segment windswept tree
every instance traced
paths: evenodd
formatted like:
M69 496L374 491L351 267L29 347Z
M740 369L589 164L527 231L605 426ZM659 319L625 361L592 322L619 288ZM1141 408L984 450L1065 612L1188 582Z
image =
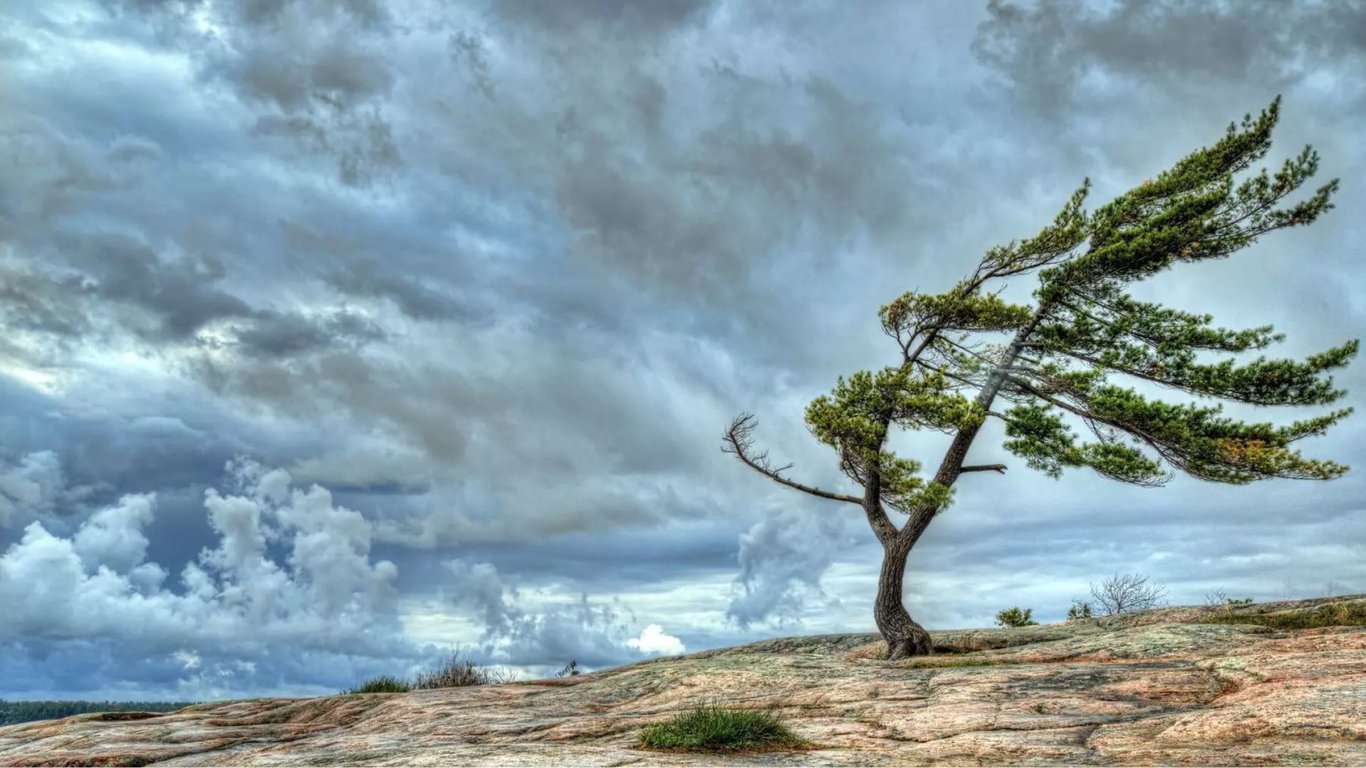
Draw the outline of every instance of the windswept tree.
M805 418L812 435L835 450L842 473L862 490L858 494L828 491L791 479L754 446L752 415L739 415L724 434L723 449L773 481L821 498L860 506L884 551L873 616L893 658L932 652L929 634L905 611L902 589L908 555L932 521L949 507L956 482L965 474L1005 473L1005 465L966 463L970 448L989 417L1004 422L1004 448L1055 479L1066 469L1087 467L1107 478L1143 487L1161 486L1178 470L1201 480L1238 485L1271 478L1332 479L1348 469L1339 463L1302 457L1293 444L1306 437L1321 434L1352 411L1342 408L1284 425L1244 422L1224 414L1219 401L1265 406L1323 406L1343 396L1327 373L1347 364L1359 347L1355 339L1300 361L1244 355L1282 340L1269 325L1242 330L1216 327L1211 317L1134 299L1128 286L1178 264L1226 257L1274 230L1310 224L1331 207L1336 179L1295 203L1286 200L1318 170L1319 156L1309 147L1273 173L1264 170L1234 179L1267 153L1279 110L1279 98L1257 117L1246 116L1219 140L1092 212L1084 208L1090 181L1073 194L1052 223L1034 237L990 249L967 278L941 294L905 293L880 309L882 328L898 345L900 361L881 370L856 372L808 405ZM888 450L888 435L892 428L940 431L952 437L933 474L921 473L921 464ZM1038 278L1031 304L1015 304L1000 298L1004 281L1032 274ZM1151 394L1166 389L1186 396L1170 403ZM899 526L889 513L905 516Z

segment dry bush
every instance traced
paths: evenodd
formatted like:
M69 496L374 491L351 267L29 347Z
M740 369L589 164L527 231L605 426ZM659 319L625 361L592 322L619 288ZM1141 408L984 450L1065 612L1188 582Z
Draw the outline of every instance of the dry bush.
M507 682L510 678L507 673L478 666L468 658L462 658L459 651L454 651L440 663L434 671L417 673L412 686L416 690L497 684Z
M1090 588L1092 598L1102 615L1107 616L1146 610L1160 606L1167 593L1165 588L1157 584L1150 584L1148 576L1136 573L1116 573L1099 584L1091 583Z

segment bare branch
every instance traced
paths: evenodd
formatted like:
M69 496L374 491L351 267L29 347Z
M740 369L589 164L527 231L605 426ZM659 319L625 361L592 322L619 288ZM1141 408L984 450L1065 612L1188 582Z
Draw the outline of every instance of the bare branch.
M791 464L775 468L770 465L766 452L754 453L752 432L757 425L752 414L741 414L729 425L723 438L722 451L734 455L747 466L781 484L822 498L856 504L862 506L865 501L861 498L849 495L830 492L796 482L782 476L781 472L791 468Z
M990 464L988 465L966 465L961 467L959 471L962 473L988 471L992 471L1003 474L1007 471L1007 466L1003 464Z
M1146 610L1160 606L1167 593L1165 587L1158 584L1150 584L1148 576L1137 573L1117 573L1098 584L1090 584L1092 597L1096 600L1103 614L1107 616Z

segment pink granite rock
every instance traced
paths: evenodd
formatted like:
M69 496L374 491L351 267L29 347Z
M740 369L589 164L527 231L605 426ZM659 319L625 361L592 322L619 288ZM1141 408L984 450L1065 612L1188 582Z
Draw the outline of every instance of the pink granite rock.
M798 637L651 661L576 677L401 694L354 695L302 700L270 699L201 705L166 714L90 715L0 728L0 765L318 765L351 764L459 765L764 765L995 764L1366 765L1366 626L1343 626L1285 631L1249 624L1200 623L1221 616L1290 614L1336 606L1362 611L1366 596L1226 608L1177 607L1117 618L1017 629L935 633L935 644L947 652L901 662L880 661L874 635ZM810 751L718 756L651 752L635 748L640 728L702 703L773 709L815 748Z

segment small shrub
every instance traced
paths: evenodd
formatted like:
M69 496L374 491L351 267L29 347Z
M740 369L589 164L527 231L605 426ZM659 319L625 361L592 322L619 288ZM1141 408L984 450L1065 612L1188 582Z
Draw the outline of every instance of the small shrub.
M1068 610L1066 619L1070 622L1079 620L1090 619L1093 617L1091 603L1084 601L1074 600L1072 605Z
M1015 628L1029 626L1035 626L1039 623L1032 620L1032 609L1021 609L1018 607L1010 607L1012 608L1004 609L997 613L995 620L998 626Z
M1091 595L1102 614L1106 616L1146 610L1160 606L1166 595L1166 589L1160 585L1149 583L1149 577L1136 573L1116 574L1099 584L1090 584Z
M503 673L478 666L468 658L462 658L459 651L454 651L433 671L417 673L411 688L419 690L496 684L507 682L508 677Z
M382 693L397 693L408 692L411 688L410 684L403 680L389 675L384 675L367 680L359 686L346 692L353 694Z
M647 727L641 734L639 746L647 748L688 751L731 751L798 748L807 744L769 712L709 706L702 706L677 715L666 722Z

